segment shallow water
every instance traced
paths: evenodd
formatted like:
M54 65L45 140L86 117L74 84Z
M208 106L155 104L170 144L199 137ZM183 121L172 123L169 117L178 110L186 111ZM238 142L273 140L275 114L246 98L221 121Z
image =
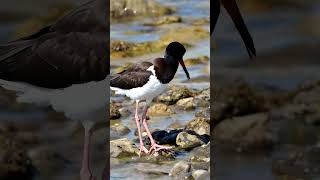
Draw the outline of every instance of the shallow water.
M174 161L160 162L165 164L157 164L145 162L139 162L139 159L134 158L125 160L111 159L111 180L124 179L157 179L161 180L170 179L168 173L175 162L189 155L186 153L179 153ZM146 18L144 19L124 24L111 24L111 39L135 42L155 41L159 39L166 29L159 27L149 27L141 25L142 23L151 20ZM189 1L181 0L176 1L158 0L160 3L171 6L177 7L176 15L182 16L183 20L189 20L189 19L209 17L209 8L207 0L193 0ZM199 110L189 111L176 110L176 115L153 117L149 120L149 125L151 129L168 129L168 126L174 122L183 125L194 118L195 112ZM186 53L183 59L194 58L201 56L206 56L210 57L210 42L209 38L193 43L193 48L188 48ZM180 66L175 77L171 84L188 86L188 87L196 89L203 89L209 87L209 82L207 81L188 83L186 75ZM111 61L111 65L121 66L122 65L129 62L149 61L155 57L163 57L163 52L153 54L149 54L137 57ZM187 67L190 74L191 78L195 78L203 76L208 77L208 65L198 65ZM131 130L128 135L122 136L133 140L137 138L134 134L134 130L137 128L132 114L128 117L120 119L121 123L126 126ZM127 33L129 31L142 31L146 33L135 34L131 35ZM131 112L134 112L134 105L130 104L125 105L130 107ZM118 101L122 98L111 97L111 99ZM119 120L113 120L111 124L119 122ZM204 27L209 31L209 25ZM110 72L114 72L112 68Z

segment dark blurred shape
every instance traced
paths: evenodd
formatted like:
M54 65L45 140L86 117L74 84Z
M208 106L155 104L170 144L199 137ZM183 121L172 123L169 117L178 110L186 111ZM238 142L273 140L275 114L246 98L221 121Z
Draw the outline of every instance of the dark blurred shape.
M225 8L232 19L245 44L248 54L252 59L254 55L255 56L256 56L256 52L253 40L246 26L238 7L235 0L215 0L211 1L211 12L210 16L211 16L210 30L210 34L212 34L214 30L216 24L220 13L220 9L221 3Z
M67 87L73 84L86 83L86 82L103 80L109 73L109 64L106 62L107 56L108 23L106 7L107 7L107 1L101 0L93 0L76 9L60 19L55 23L45 27L33 34L8 43L0 46L0 78L5 80L26 82L38 86L48 88L62 88Z

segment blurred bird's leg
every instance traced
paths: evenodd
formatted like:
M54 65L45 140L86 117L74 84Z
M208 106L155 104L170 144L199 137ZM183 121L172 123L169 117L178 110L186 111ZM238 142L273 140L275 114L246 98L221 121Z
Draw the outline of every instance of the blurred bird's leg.
M94 125L94 123L89 121L82 121L82 124L84 128L84 146L83 153L82 166L80 172L80 179L83 180L96 180L96 178L92 175L91 166L91 153L90 149L91 143L92 128Z
M147 154L148 152L148 150L146 149L142 140L142 138L140 126L140 121L138 113L139 104L139 100L136 100L136 104L135 117L136 125L138 130L138 134L140 143L139 148L140 149L139 152L139 156L140 158L141 154L142 151Z
M210 25L210 34L211 36L214 30L220 14L220 0L213 0L210 2L211 4L212 9L210 9L210 19L211 17L210 22L211 20Z
M143 125L146 131L151 143L151 148L149 150L150 154L154 149L154 152L161 150L168 150L172 148L173 147L158 145L153 138L149 129L148 126L146 118L147 111L150 103L151 103L151 101L147 101L143 111L142 117L143 121Z

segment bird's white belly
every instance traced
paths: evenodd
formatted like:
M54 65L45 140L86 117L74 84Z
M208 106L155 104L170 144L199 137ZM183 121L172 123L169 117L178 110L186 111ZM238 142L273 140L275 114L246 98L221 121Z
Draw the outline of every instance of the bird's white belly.
M127 90L118 88L111 87L112 90L115 90L115 93L125 95L134 100L151 100L156 97L158 96L166 90L167 86L167 84L163 84L158 80L156 76L152 75L151 75L148 82L144 85L141 87L130 89Z
M55 111L59 112L63 112L67 117L71 119L78 120L89 117L96 112L100 112L101 110L105 110L109 93L108 92L109 88L108 87L109 76L106 79L98 82L91 82L83 84L76 84L66 88L62 89L58 89L54 90L50 89L36 87L28 84L8 81L0 80L0 86L1 86L9 90L17 91L17 102L30 103L36 104L42 106L51 106Z

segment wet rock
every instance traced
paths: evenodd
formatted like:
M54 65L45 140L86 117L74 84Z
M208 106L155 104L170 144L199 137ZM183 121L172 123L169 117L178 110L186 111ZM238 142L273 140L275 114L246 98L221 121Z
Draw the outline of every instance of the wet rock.
M139 151L137 147L129 140L126 138L122 138L124 139L119 139L110 141L110 156L113 157L118 157L133 156L138 155Z
M188 173L189 173L191 169L191 165L190 162L182 161L180 161L176 163L171 170L169 174L169 176L174 177L172 178L176 178L180 177L184 179L184 178L187 174Z
M185 110L191 110L195 109L196 104L195 103L195 98L193 97L188 97L190 98L186 98L178 100L179 101L175 104L179 107Z
M198 161L209 162L210 160L210 142L208 143L203 145L195 148L191 151L191 160L194 161Z
M192 120L186 125L185 130L190 130L195 132L200 135L201 135L205 134L210 135L210 120L206 118L199 117L197 118L196 118Z
M118 119L122 116L121 115L119 111L119 109L120 107L115 103L110 103L110 119Z
M152 0L111 0L110 3L110 16L112 20L127 19L132 19L133 17L144 16L158 16L166 14L174 13L174 9L160 5L160 4Z
M168 115L173 114L175 113L173 109L169 106L165 104L159 103L155 104L154 104L148 109L148 113L146 113L150 116Z
M207 170L203 170L201 169L199 170L195 170L192 172L192 176L194 179L195 180L209 180L210 178L210 174Z
M112 41L110 45L110 56L111 60L119 59L129 57L134 57L162 51L168 44L174 41L178 41L184 45L187 48L193 46L189 43L192 41L198 41L209 37L209 32L203 28L199 27L183 27L171 29L161 36L159 40L153 41L141 42L137 43L120 41Z
M266 113L257 113L259 114L247 115L248 116L235 117L231 119L227 119L223 121L217 126L216 126L214 130L215 134L215 139L218 141L226 142L229 144L234 144L241 147L245 148L254 147L267 147L272 144L271 139L267 131L267 126L268 117Z
M191 97L195 94L193 92L186 87L182 86L184 87L173 86L166 94L162 95L157 98L157 101L164 103L168 105L172 105L176 103L179 100L185 98Z
M307 105L314 104L320 104L320 96L319 98L320 90L320 86L316 86L314 87L309 88L311 89L304 90L297 94L298 95L294 98L293 102L297 104L303 104Z
M115 123L117 124L112 125L110 128L112 132L111 133L111 134L114 133L118 135L119 136L125 135L129 133L130 131L130 129L129 128L125 126L120 123Z
M320 173L320 147L318 146L303 147L295 146L287 146L282 147L276 151L273 155L272 165L273 173L280 175L285 175L295 177L301 179L310 179L307 177L319 177Z
M188 66L196 65L201 64L208 64L209 60L208 56L200 56L202 57L195 58L191 58L184 60L185 65Z
M65 157L61 154L57 152L54 152L51 147L40 147L38 148L33 149L27 154L29 154L32 161L35 167L39 172L41 177L49 177L56 174L56 173L61 171L65 169L71 162Z
M191 22L192 25L199 26L205 25L210 23L210 21L209 20L205 18L200 18L202 19L196 19Z
M119 107L119 111L120 113L122 118L128 117L131 113L129 109L130 108L124 107L120 108Z
M258 94L249 84L242 80L237 80L222 86L215 86L214 93L215 95L212 107L213 115L212 119L215 126L225 119L231 118L237 116L242 116L259 112L266 112L270 108L264 96ZM274 105L269 105L272 107Z
M161 151L155 152L153 154L145 156L146 158L146 160L153 162L157 162L170 161L175 159L175 152L173 150L169 150L165 151L163 150L159 150Z
M123 41L112 41L110 45L110 50L115 52L119 51L119 52L123 51L127 51L132 48L134 47L134 43L127 42ZM125 67L128 67L129 64L128 64L124 66L124 68L119 69L115 72L122 72L120 71L124 70Z
M6 180L17 179L29 179L31 180L34 174L34 167L30 159L22 145L20 143L13 140L8 137L0 137L1 144L0 145L0 179Z
M202 109L198 111L195 113L195 117L198 117L210 119L210 108L205 108L207 109Z
M303 145L314 144L318 142L318 133L317 126L315 126L317 121L316 114L318 108L313 109L311 106L307 106L303 104L289 104L277 109L272 110L269 114L270 121L268 124L270 130L270 134L272 134L272 141L277 144L290 144Z
M154 21L146 23L144 23L144 25L151 26L157 26L167 24L176 23L180 23L182 20L183 19L179 16L163 16L165 17L160 17L160 18Z
M190 134L186 132L182 132L178 134L176 139L176 143L180 148L185 149L190 149L205 144L199 137L199 135L194 134Z
M210 106L210 88L208 88L203 90L196 96L195 97L195 102L197 107L202 107L209 108Z

